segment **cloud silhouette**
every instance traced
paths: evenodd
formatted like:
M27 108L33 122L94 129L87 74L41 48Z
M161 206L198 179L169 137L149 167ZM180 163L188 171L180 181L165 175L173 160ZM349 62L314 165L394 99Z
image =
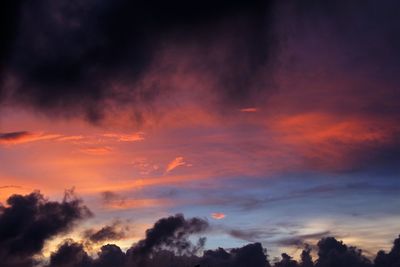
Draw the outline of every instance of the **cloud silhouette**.
M7 206L2 206L0 210L0 262L2 262L2 266L8 267L21 266L27 266L33 261L32 256L42 251L45 241L59 234L68 231L79 220L89 217L91 213L87 207L83 205L81 201L74 196L71 192L67 192L62 202L52 202L45 199L43 195L38 192L34 192L26 196L18 195L13 195L7 199Z
M197 245L193 245L188 238L190 235L204 232L209 226L208 222L199 218L185 219L183 215L178 214L176 215L161 219L156 222L153 227L146 231L146 237L140 241L127 251L127 255L131 255L132 259L138 258L149 255L152 253L164 248L169 249L179 254L193 254L204 246L204 239L200 239Z
M90 255L85 250L85 243L90 242L95 243L120 238L122 234L117 231L117 223L100 229L87 231L82 242L76 242L71 239L66 239L58 246L57 250L52 252L49 259L41 262L33 257L42 252L45 242L58 234L67 232L79 221L92 215L86 206L68 190L62 202L51 202L38 192L34 192L26 196L14 195L8 198L6 206L1 206L0 213L0 254L1 266L10 267L31 267L35 266L58 267L148 267L170 266L181 267L193 266L218 267L331 267L398 267L400 260L400 237L395 240L390 252L379 251L373 263L365 257L360 249L347 245L333 237L325 237L320 240L316 247L318 258L313 261L311 247L306 244L297 262L291 255L282 252L281 259L270 263L266 249L259 243L251 243L239 248L204 250L205 238L200 238L196 245L191 242L193 235L205 234L210 225L206 220L198 218L186 218L181 214L159 219L146 233L145 238L134 244L125 252L115 244L108 244L101 247L96 256Z

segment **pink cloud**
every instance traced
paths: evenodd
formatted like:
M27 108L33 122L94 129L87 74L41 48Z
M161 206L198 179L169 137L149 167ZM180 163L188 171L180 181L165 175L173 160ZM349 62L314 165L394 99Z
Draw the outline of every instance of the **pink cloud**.
M175 169L181 166L185 166L187 163L185 162L183 157L177 157L167 165L166 172L170 172Z
M212 213L211 216L213 219L220 220L225 218L226 216L225 214L220 212L215 212L217 213Z

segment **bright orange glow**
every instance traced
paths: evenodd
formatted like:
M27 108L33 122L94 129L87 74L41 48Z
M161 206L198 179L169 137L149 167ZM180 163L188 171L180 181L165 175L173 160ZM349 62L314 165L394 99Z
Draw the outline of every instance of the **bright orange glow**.
M220 220L225 218L227 216L223 213L217 212L216 213L212 213L211 216L213 218L217 220Z
M183 166L187 164L184 160L184 158L182 157L178 157L176 158L168 164L167 169L166 167L166 172L170 172L175 169L181 166Z

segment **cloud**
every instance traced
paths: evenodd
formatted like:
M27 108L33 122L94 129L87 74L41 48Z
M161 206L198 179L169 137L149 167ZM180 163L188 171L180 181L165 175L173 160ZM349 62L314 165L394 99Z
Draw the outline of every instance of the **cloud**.
M270 235L270 233L265 231L259 230L245 230L235 229L231 229L227 231L228 234L235 238L243 240L250 242L254 242L258 240L264 239L264 237Z
M85 250L85 241L94 243L113 240L123 237L115 230L120 226L117 222L109 226L103 227L97 230L93 229L86 232L81 244L70 239L66 239L58 246L57 250L52 252L49 259L42 261L33 257L41 253L45 242L59 234L68 231L79 221L91 215L90 211L68 190L62 202L52 202L46 199L38 191L25 196L13 195L7 201L7 205L0 208L0 258L2 266L9 267L31 267L39 265L49 267L106 267L110 266L119 267L148 267L171 266L182 267L195 266L236 267L252 266L257 267L337 267L341 266L352 267L397 267L400 261L400 237L394 241L392 249L387 253L383 251L379 251L373 263L363 255L362 251L353 246L349 246L333 237L323 237L317 244L316 248L318 258L314 261L311 256L311 247L306 245L301 253L299 262L287 253L282 253L282 260L276 260L271 266L266 249L259 243L251 243L238 248L208 250L204 250L205 238L199 238L196 244L192 243L193 237L207 232L209 225L206 220L199 218L186 218L180 214L159 219L152 227L147 230L143 239L134 244L125 252L115 244L108 244L101 247L96 256L89 255ZM319 238L329 233L325 232L299 236L301 240Z
M86 206L70 192L67 192L62 202L52 202L45 199L43 195L38 192L34 192L26 196L18 195L13 195L7 199L7 205L1 207L0 214L0 260L5 267L23 266L27 266L33 261L32 256L41 252L46 241L51 238L61 233L67 232L78 221L92 215Z
M294 234L288 238L281 239L277 241L280 245L288 246L303 247L304 247L305 244L310 243L312 242L310 241L318 240L325 237L329 236L331 234L330 231L321 231L323 232L311 233L312 234L296 235Z
M170 172L175 169L181 166L185 166L187 163L185 162L183 157L177 157L167 165L166 170L167 173Z
M76 243L71 240L67 240L62 244L60 245L57 251L52 253L50 257L50 263L46 267L62 267L66 266L71 267L90 267L93 261L91 257L85 252L82 244Z
M97 155L99 156L106 155L112 152L113 150L111 147L107 146L100 146L98 147L89 147L81 148L80 151L86 154L93 155Z
M173 204L173 200L166 198L130 198L111 191L105 191L100 193L101 195L103 206L108 209L119 210L135 209L153 207L168 206Z
M3 186L0 186L0 190L4 189L17 188L23 188L21 186L11 185L7 185Z
M12 145L26 143L38 141L56 139L62 136L58 134L31 133L31 132L24 131L20 131L18 132L0 133L0 144Z
M394 240L392 249L389 253L385 253L383 250L379 251L374 261L375 267L394 267L399 266L400 262L400 235L398 238Z
M87 230L84 232L84 236L85 240L87 240L93 243L101 243L105 241L114 241L122 239L126 237L127 233L126 233L128 229L130 228L122 226L120 221L116 221L111 225L107 225L98 230L92 229Z
M244 108L240 109L241 112L248 113L253 113L258 111L258 109L253 107L248 107L250 108Z
M163 2L133 4L126 0L120 0L108 3L100 3L93 1L78 4L65 0L55 3L45 0L34 5L28 2L20 1L4 4L10 12L5 15L1 35L6 42L0 47L1 75L8 77L1 88L3 99L24 105L28 105L49 115L83 116L93 122L97 122L102 119L105 109L120 110L124 107L134 107L131 118L135 122L141 121L146 109L157 109L157 102L174 89L169 84L155 82L147 86L143 79L163 57L159 53L164 47L158 44L164 43L173 45L179 40L184 41L187 51L197 46L204 51L214 52L209 57L196 58L192 68L200 67L200 71L212 77L221 99L236 103L250 97L248 87L253 86L252 74L260 70L272 53L272 40L267 40L271 30L269 22L271 1L252 0L248 1L203 1L201 5L191 6L180 0L173 0L167 5ZM176 66L170 66L164 72L174 72ZM43 30L40 37L31 33ZM230 27L230 23L238 24L238 27ZM213 71L207 70L206 66L212 67ZM221 44L224 48L218 49ZM223 39L221 33L225 33Z
M267 267L270 266L267 260L264 249L260 243L252 243L254 244L249 244L240 248L236 248L232 249L228 252L220 247L218 250L212 251L214 250L205 251L200 266L219 266L223 267L234 266L238 267L241 266Z
M76 141L84 139L84 136L80 135L76 135L74 136L67 136L61 137L56 140L60 141Z
M366 267L370 267L371 265L370 261L365 257L361 253L361 251L354 247L349 247L341 242L332 237L328 237L321 239L318 243L318 260L315 267L334 266L343 266Z
M126 142L132 142L143 141L144 139L144 133L140 132L129 135L125 134L121 134L111 133L103 134L104 137L113 138L119 140L117 141Z
M198 246L192 244L188 239L189 235L203 233L209 226L208 222L199 218L185 219L183 215L178 214L176 215L161 219L156 222L153 227L146 231L146 237L138 242L131 248L126 253L132 257L141 257L146 256L163 248L167 248L181 255L186 254L192 254L201 249L205 242L200 239Z
M227 216L223 213L217 212L216 213L212 213L211 216L213 218L217 220L220 220L225 218Z

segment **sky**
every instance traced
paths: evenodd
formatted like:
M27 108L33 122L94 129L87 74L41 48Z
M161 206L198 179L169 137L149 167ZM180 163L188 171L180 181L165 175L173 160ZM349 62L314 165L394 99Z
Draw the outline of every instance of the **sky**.
M177 214L205 219L210 226L205 235L207 249L240 247L253 242L262 243L272 258L285 251L298 258L305 243L315 245L321 238L332 236L363 249L365 255L372 257L380 249L390 250L393 240L400 232L400 139L399 64L400 26L398 19L399 1L374 1L202 1L192 5L181 0L144 2L117 1L4 1L1 13L0 79L0 202L7 206L7 198L14 194L26 195L36 190L52 201L62 201L66 191L71 192L84 202L91 214L84 221L46 241L42 252L46 258L64 238L83 239L88 231L112 225L125 233L111 240L125 251L145 236L145 231L161 218Z

